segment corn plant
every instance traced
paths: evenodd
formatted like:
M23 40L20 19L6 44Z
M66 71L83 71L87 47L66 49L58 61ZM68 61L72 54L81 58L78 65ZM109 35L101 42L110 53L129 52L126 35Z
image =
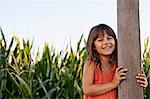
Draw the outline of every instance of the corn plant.
M83 36L82 35L77 45L78 46L76 52L73 52L73 50L71 45L70 43L69 52L68 49L68 45L66 48L65 52L61 51L59 53L55 52L55 50L52 46L51 49L48 47L48 44L45 44L45 45L41 60L37 63L36 64L36 68L38 79L41 81L40 86L41 84L41 89L39 89L41 96L42 96L45 94L47 98L58 98L56 99L63 98L67 98L65 99L72 98L82 98L83 93L82 92L81 84L82 74L82 65L85 58L87 54L86 53L85 47L80 50L80 44L83 38Z
M10 50L12 46L13 42L13 37L10 44L7 50L7 46L4 34L1 28L0 29L2 38L1 36L0 41L0 88L1 86L0 93L0 98L4 97L2 96L7 97L7 93L11 95L13 98L13 93L12 95L7 87L8 85L9 87L10 80L9 75L7 71L8 71L9 65L8 61L9 61Z
M81 99L83 94L82 91L81 83L82 75L82 65L87 55L85 48L86 47L80 47L83 40L83 35L82 35L77 44L77 48L74 52L71 44L66 46L66 50L64 51L57 52L53 46L49 48L48 44L45 44L42 54L42 56L40 59L40 53L39 51L37 52L35 61L32 60L34 60L31 54L33 43L30 43L29 39L28 41L23 40L23 44L22 45L19 40L16 36L13 36L10 44L7 48L7 44L2 30L0 27L2 38L0 38L0 88L1 86L0 93L0 98L49 98L47 99L55 98L59 99L60 98L71 98L76 99L74 98L79 98ZM19 46L23 45L23 49ZM14 46L14 49L12 49L12 46Z

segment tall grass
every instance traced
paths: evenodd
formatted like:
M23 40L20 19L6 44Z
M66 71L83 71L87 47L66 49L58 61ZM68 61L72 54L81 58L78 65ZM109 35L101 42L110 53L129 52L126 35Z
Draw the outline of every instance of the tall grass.
M81 47L81 43L84 39L82 35L77 43L77 49L74 51L71 45L71 44L67 46L65 51L56 52L55 48L53 47L49 47L48 44L45 44L42 54L42 58L39 58L40 54L39 50L36 55L36 57L34 60L31 54L33 43L32 44L29 40L27 41L23 40L23 46L22 50L20 46L21 46L20 42L17 37L12 37L11 44L7 45L3 31L0 29L2 37L0 39L0 93L0 98L31 98L47 98L49 99L54 98L58 99L63 98L68 99L72 98L73 99L79 98L81 99L83 95L81 86L82 72L82 65L87 55L85 48L86 47ZM15 46L14 50L11 46Z
M47 43L46 42L42 52L41 54L42 56L40 59L40 54L39 50L36 54L36 56L34 60L33 57L31 53L33 44L29 40L25 41L24 39L22 44L21 44L17 37L13 36L11 41L9 45L7 45L4 34L1 28L0 29L1 33L0 44L0 98L4 99L15 98L22 98L24 99L29 98L34 99L38 98L47 99L51 99L55 98L58 99L62 98L69 99L82 99L83 94L82 90L81 81L82 77L83 65L84 61L87 56L87 51L86 53L85 47L81 47L81 43L85 43L85 40L82 35L77 43L77 49L73 49L71 45L67 45L65 50L63 51L57 52L53 46L49 47ZM144 59L143 65L147 76L148 77L150 78L150 48L147 46L149 38L145 44L145 50L146 50L143 55ZM150 95L150 85L145 91L145 99L149 99ZM19 47L23 45L23 48ZM12 48L14 45L14 49Z

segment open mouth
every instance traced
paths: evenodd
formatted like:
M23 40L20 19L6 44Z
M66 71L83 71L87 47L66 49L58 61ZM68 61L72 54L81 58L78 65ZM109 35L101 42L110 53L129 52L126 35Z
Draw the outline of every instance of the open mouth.
M112 46L108 46L103 48L105 50L109 50L113 47Z

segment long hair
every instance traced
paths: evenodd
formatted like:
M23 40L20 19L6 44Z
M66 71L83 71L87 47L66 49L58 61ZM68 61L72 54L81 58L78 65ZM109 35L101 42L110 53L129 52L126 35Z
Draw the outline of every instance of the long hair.
M90 31L87 42L86 47L87 53L88 51L89 59L93 61L100 66L101 66L101 63L100 58L98 53L95 49L94 42L99 36L100 35L104 35L104 31L105 32L110 36L112 36L115 40L115 48L111 55L110 54L110 58L109 62L113 64L117 64L117 39L115 33L112 28L105 24L100 24L98 25L93 27Z

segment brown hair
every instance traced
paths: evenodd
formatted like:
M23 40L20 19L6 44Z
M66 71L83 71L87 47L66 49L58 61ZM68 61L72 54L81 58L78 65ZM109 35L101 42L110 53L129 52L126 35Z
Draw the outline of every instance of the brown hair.
M110 62L113 64L117 64L117 39L115 34L112 28L105 24L100 24L98 25L93 27L90 31L87 42L86 49L88 53L89 57L89 59L94 61L95 62L100 66L101 66L101 63L100 58L97 51L95 49L94 42L99 36L100 35L104 35L104 31L105 32L110 36L111 36L115 39L115 43L116 45L115 49L111 55L110 56Z

